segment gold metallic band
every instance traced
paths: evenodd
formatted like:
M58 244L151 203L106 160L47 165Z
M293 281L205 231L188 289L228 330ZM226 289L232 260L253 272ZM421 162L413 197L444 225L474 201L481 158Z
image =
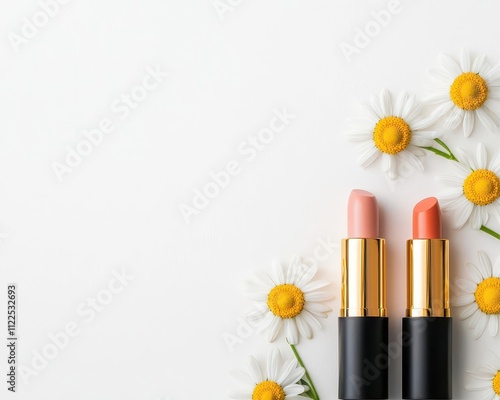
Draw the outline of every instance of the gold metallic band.
M406 317L427 317L431 316L444 317L450 317L449 290L449 242L445 239L416 239L407 241L407 302Z
M342 292L340 317L361 316L387 317L386 300L386 278L385 255L385 239L342 239Z

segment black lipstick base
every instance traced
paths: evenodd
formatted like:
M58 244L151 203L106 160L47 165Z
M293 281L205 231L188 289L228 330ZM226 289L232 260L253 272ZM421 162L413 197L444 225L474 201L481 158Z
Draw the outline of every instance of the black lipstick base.
M445 317L408 317L403 319L403 399L452 399L452 370L451 366L452 346L452 319Z
M339 317L339 399L351 400L366 399L388 399L388 318L384 317Z

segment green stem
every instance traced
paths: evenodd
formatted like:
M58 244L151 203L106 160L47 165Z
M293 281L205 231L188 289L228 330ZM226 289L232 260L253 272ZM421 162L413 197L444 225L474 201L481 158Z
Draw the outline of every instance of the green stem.
M450 149L443 141L438 138L433 139L440 145L447 150L450 155L453 159L453 160L458 161L451 150Z
M441 140L437 138L433 139L442 147L447 151L447 152L437 149L433 147L421 147L423 148L449 160L450 160L458 162L458 160L448 146Z
M309 384L310 388L309 388L313 399L318 400L320 400L316 390L307 370L304 364L295 347L296 346L292 344L287 341L291 348L299 364L304 368L305 372L305 376L308 384Z
M480 229L482 231L486 233L499 240L500 240L500 234L487 227L483 225L482 225Z

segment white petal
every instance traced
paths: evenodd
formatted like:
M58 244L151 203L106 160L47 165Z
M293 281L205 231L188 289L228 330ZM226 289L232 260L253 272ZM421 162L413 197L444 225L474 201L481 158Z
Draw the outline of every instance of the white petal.
M443 69L432 68L427 70L427 73L431 78L440 83L446 83L450 85L453 81L453 79L457 76L453 75L450 71L447 71Z
M380 98L379 96L371 95L370 98L370 105L373 111L375 112L379 119L381 119L385 117L387 115L384 115L383 111L380 104Z
M445 92L443 91L427 97L424 99L424 103L428 105L435 105L444 103L448 101L449 101L450 97L449 92Z
M489 315L489 321L488 325L489 331L491 337L495 337L497 335L498 331L498 315L492 314L494 315Z
M384 116L389 116L393 115L392 108L392 101L391 96L388 90L384 89L381 93L380 98L380 102L383 115Z
M373 122L373 120L368 120L365 118L361 117L355 117L351 118L345 119L349 126L356 131L368 131L373 130L373 128L375 124L378 120L376 118Z
M411 144L407 147L407 151L411 152L413 154L418 157L422 157L426 155L426 151L421 148L417 146Z
M285 325L286 337L289 343L292 344L297 344L299 340L298 330L294 319L293 318L291 319L285 319L284 321Z
M474 295L472 294L468 294L460 296L459 296L453 301L453 305L456 306L463 306L471 304L475 301Z
M326 317L326 313L332 311L330 307L322 303L314 302L306 302L304 306L305 309L319 316Z
M381 168L382 172L387 172L390 170L393 156L385 153L381 155L383 156L382 157Z
M470 329L474 328L477 324L480 317L484 316L484 314L478 309L473 313L468 322L468 328Z
M304 296L306 302L319 302L329 300L333 298L333 293L329 291L317 291L313 292L305 293Z
M411 143L416 146L426 147L430 147L434 144L434 140L432 136L432 133L428 134L422 134L422 132L417 132L419 133L414 133L411 140Z
M499 256L493 266L493 276L496 277L500 278L500 258Z
M310 282L317 272L319 266L315 265L311 265L301 264L302 273L301 275L296 282L296 286L300 288L302 288L307 284Z
M252 395L252 390L248 390L238 389L239 390L234 389L229 391L228 396L234 399L241 400L246 400L251 399Z
M276 317L272 312L268 311L260 322L258 326L257 332L259 333L262 332L268 328L273 322L273 321L275 318Z
M295 320L300 334L304 337L308 339L310 339L313 337L313 333L311 328L309 324L302 318L300 314L295 317Z
M293 255L288 267L287 271L286 282L290 284L295 284L301 275L302 274L301 267L301 260L299 256L295 255Z
M481 210L479 206L475 206L472 211L471 216L469 220L471 228L475 230L479 230L482 225Z
M280 331L283 324L281 318L277 317L278 316L273 315L273 318L268 328L267 337L268 342L273 342L277 337Z
M448 100L448 101L435 108L431 114L431 115L433 122L442 117L452 110L455 107L453 102L449 99ZM414 129L420 129L415 127L414 127Z
M471 70L471 63L469 53L467 49L462 49L460 57L460 65L461 67L463 72L470 72Z
M286 283L285 279L285 275L282 267L278 260L273 260L273 264L272 262L274 276L277 284L284 284Z
M487 389L492 388L491 382L487 383L484 383L468 384L465 386L468 391L481 391Z
M478 252L479 264L479 268L478 268L481 273L483 279L486 279L492 277L492 267L491 262L489 258L486 253L485 253L481 251Z
M440 177L436 177L436 180L444 185L453 187L460 188L460 191L457 193L460 194L464 191L462 190L464 181L462 178L454 176L438 176Z
M479 318L475 327L474 336L476 340L480 338L484 332L488 322L488 316L484 314L482 314Z
M470 317L476 312L478 311L478 307L476 303L472 303L472 304L468 306L461 312L460 317L461 320L464 320Z
M476 155L477 159L477 168L480 169L486 169L487 167L487 156L486 149L483 143L479 143L477 147Z
M263 381L264 379L257 361L254 357L250 356L249 357L249 363L248 361L249 371L250 375L254 382L257 384Z
M283 387L283 383L288 376L298 365L298 364L295 358L292 358L285 361L281 369L280 374L276 381L279 385Z
M267 305L261 304L254 306L246 315L246 318L252 321L260 321L269 311Z
M481 122L489 131L493 132L495 131L497 127L494 121L487 112L484 108L479 108L475 110L476 114Z
M248 373L241 371L237 370L235 371L230 371L230 374L234 380L244 384L253 385L256 383Z
M500 79L500 64L497 64L491 68L485 73L481 76L487 81L494 81Z
M481 368L480 370L476 371L467 371L468 374L472 377L476 379L481 380L491 381L494 375L489 371L486 371Z
M296 384L292 384L285 387L284 390L286 396L295 396L304 393L304 386Z
M466 263L466 268L472 280L475 284L479 284L483 279L481 273L478 268L474 265L470 263Z
M362 142L369 141L373 140L373 133L364 131L360 132L356 132L352 131L346 134L347 140L348 140L352 142Z
M486 55L482 54L475 58L473 65L472 66L472 72L478 73L481 75L483 75L485 71L485 56Z
M403 160L404 160L410 164L414 168L418 170L423 171L424 169L422 162L413 154L410 152L405 152L401 152L396 156Z
M393 180L397 179L398 175L397 174L397 168L398 164L397 163L397 158L394 156L389 157L391 158L390 167L387 173L390 179Z
M438 58L438 60L441 65L445 70L450 72L452 75L456 77L462 73L461 69L460 68L456 62L449 56L444 54L440 54Z
M472 213L473 209L473 204L469 202L467 202L467 204L459 211L456 219L454 225L456 229L461 229L465 224L470 217Z
M304 309L301 314L302 317L308 322L310 326L315 326L319 329L317 330L322 330L322 326L318 319L317 319L306 309ZM311 304L315 304L313 303L308 303ZM326 314L323 315L326 317Z
M475 292L477 288L477 284L467 279L457 279L456 282L457 286L462 290L467 293L475 293Z
M408 98L403 106L404 106L401 111L401 116L405 121L410 122L410 117L413 112L415 107L414 106L416 101L416 97L417 96L413 95L408 97ZM420 106L416 108L420 109Z
M331 284L331 283L325 280L317 280L310 282L305 285L301 287L302 292L307 293L327 286Z
M455 153L456 157L458 158L461 163L469 167L474 170L478 169L477 166L476 161L466 152L460 148L456 148ZM467 171L467 175L470 174L471 170ZM454 165L461 165L459 164L451 164Z
M303 367L297 367L289 373L289 375L284 379L282 384L280 386L285 387L289 385L294 384L300 380L304 375L305 371Z
M474 125L474 111L465 111L464 116L463 125L464 135L465 137L469 137L472 132Z
M465 111L457 107L454 107L451 113L447 118L444 125L443 130L446 131L453 131L462 121L464 117L464 112Z
M402 116L402 112L406 103L408 96L408 94L404 91L402 91L398 96L395 103L393 115L396 116L400 117Z
M382 117L378 116L376 111L371 108L370 106L361 104L359 106L360 115L361 113L362 117L362 118L372 123L373 123L374 126Z
M280 351L276 348L273 349L269 354L267 358L267 366L266 364L267 372L267 379L276 382L279 376L280 369L282 365L282 360Z
M493 172L498 176L500 176L500 152L494 159L490 162L489 169Z
M370 165L377 159L380 154L380 151L372 144L370 144L369 148L364 151L357 160L357 164L364 168L368 167Z

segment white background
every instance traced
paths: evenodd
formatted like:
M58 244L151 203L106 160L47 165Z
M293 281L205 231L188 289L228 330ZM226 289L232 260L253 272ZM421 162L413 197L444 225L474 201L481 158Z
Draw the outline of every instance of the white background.
M0 3L0 231L4 237L0 246L1 342L5 342L6 283L19 284L19 361L30 368L34 355L50 343L49 335L60 332L73 321L80 331L38 374L18 383L18 399L175 400L224 398L233 384L227 371L244 368L248 353L263 359L272 346L256 333L229 349L222 335L235 333L250 301L242 297L242 282L256 271L269 269L274 257L286 264L294 253L311 257L320 239L340 240L345 234L345 206L350 189L361 188L375 192L381 205L382 233L388 240L388 303L391 320L391 341L397 336L405 306L405 239L410 236L411 209L417 201L440 192L434 177L449 172L449 161L430 155L424 160L425 172L417 172L393 185L382 176L378 162L365 171L355 165L356 147L344 139L347 118L356 116L355 104L386 88L396 93L404 89L423 99L429 93L426 69L436 66L440 51L458 57L461 47L469 48L473 56L485 53L491 65L498 63L498 2L444 1L403 2L389 24L348 62L340 49L341 42L352 44L357 30L375 19L370 12L387 9L387 1L243 1L220 18L211 1L122 1L73 0L61 8L16 54L7 35L21 32L24 17L30 19L42 8L33 0ZM321 264L319 275L333 282L332 312L312 341L302 340L298 347L323 400L337 399L337 320L339 304L339 248ZM454 398L473 399L476 394L465 392L464 385L472 380L465 370L479 368L500 341L487 335L475 342L472 331L456 317L454 324ZM485 250L493 260L499 256L497 240L467 227L457 232L450 228L452 216L446 213L444 231L451 240L452 278L466 277L465 262L477 262L476 251ZM193 189L202 189L210 180L209 172L222 170L229 160L238 160L242 171L187 225L178 209L181 203L192 204ZM116 128L60 182L53 170L52 162L64 162L68 146L75 148L83 138L82 130L95 128L104 117L113 120ZM249 163L238 151L239 145L268 125L275 109L285 108L297 117ZM141 83L149 65L170 73L126 119L112 111L109 105ZM89 298L96 297L122 268L135 277L89 324L77 311ZM467 141L459 130L445 137L446 143L473 151L478 141L486 143L490 158L499 151L498 137L479 126ZM391 399L401 398L401 358L394 359L391 369ZM6 381L6 346L0 351L1 381ZM273 344L288 352L282 336ZM0 388L6 399L6 382Z

